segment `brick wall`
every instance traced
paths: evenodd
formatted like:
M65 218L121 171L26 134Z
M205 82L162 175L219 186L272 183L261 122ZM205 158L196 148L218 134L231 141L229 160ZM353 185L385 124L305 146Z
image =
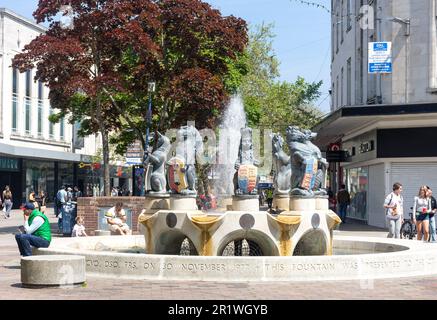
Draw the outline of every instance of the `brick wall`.
M126 209L131 209L132 213L132 233L138 233L138 217L141 212L145 206L145 197L83 197L78 199L78 204L77 215L84 218L84 224L88 235L94 235L94 231L98 229L98 216L99 208L104 207L113 207L118 202L123 202L124 206L122 207Z

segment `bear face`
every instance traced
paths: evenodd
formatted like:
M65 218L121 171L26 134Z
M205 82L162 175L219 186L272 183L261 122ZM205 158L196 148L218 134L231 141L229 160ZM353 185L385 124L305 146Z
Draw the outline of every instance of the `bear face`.
M304 143L307 141L307 135L297 127L295 126L291 126L287 128L286 133L287 143L299 142Z

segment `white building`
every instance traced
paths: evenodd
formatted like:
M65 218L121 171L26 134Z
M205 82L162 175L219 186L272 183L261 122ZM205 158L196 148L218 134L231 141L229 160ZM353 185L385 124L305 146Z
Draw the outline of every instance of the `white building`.
M2 191L5 185L11 186L14 197L14 208L23 202L31 190L38 192L45 189L51 199L56 191L62 184L77 185L85 192L88 183L99 183L99 171L95 173L94 181L89 168L81 168L77 165L82 162L89 163L91 155L95 155L101 140L93 136L82 139L73 136L74 127L65 120L57 124L51 124L48 120L49 115L54 111L50 107L48 96L49 90L44 84L34 81L35 69L21 74L11 67L13 57L37 36L45 32L45 28L7 9L0 8L0 187Z
M428 185L437 191L437 143L434 138L437 134L437 5L435 0L332 0L332 48L331 83L332 87L331 114L315 128L319 132L318 145L325 151L339 147L349 155L340 162L332 161L330 169L330 185L335 192L340 184L345 183L354 197L347 216L375 226L385 227L384 211L382 207L384 195L390 193L393 182L400 182L404 185L405 211L406 218L420 185ZM369 74L368 69L368 56L369 42L388 42L392 43L392 73L382 74ZM331 152L328 156L341 156Z

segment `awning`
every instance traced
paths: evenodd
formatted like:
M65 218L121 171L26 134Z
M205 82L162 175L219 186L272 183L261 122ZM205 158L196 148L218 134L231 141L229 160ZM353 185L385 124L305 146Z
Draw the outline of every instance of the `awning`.
M335 143L343 138L347 134L361 128L364 128L380 121L393 121L398 120L405 121L405 125L408 126L408 121L415 119L428 121L430 126L437 126L437 103L420 103L418 104L379 105L371 105L344 107L335 111L325 118L317 125L313 129L318 135L314 142L322 151L326 151L326 147L331 143Z

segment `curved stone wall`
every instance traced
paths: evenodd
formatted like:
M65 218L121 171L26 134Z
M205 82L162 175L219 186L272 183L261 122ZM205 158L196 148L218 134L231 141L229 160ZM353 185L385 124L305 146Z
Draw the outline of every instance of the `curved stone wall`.
M113 277L133 279L168 280L227 281L299 281L342 280L366 280L371 279L416 276L437 274L437 244L420 243L416 241L373 238L336 236L334 243L334 251L348 251L347 255L321 256L264 257L217 257L157 255L122 253L116 251L143 251L145 243L143 236L111 236L109 237L64 238L54 239L49 248L36 250L36 254L69 254L85 256L87 276ZM355 254L359 252L367 254Z

